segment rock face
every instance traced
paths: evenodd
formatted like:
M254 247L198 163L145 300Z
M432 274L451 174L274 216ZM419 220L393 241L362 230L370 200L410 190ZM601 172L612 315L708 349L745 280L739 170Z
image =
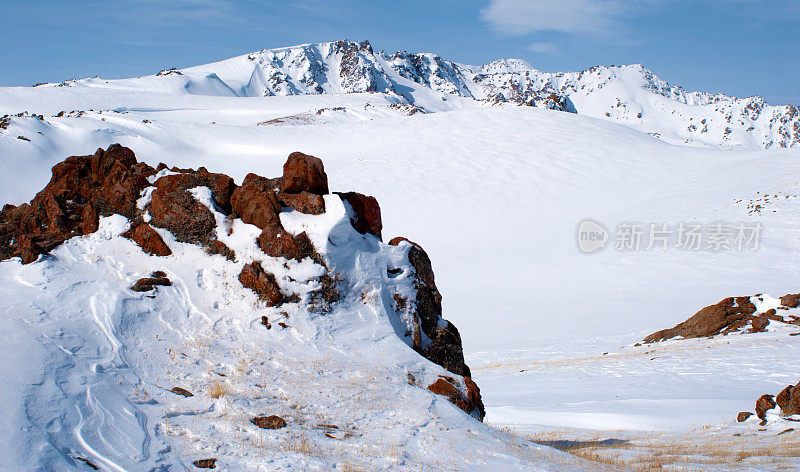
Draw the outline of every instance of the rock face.
M272 179L248 173L240 187L227 175L210 172L202 167L198 170L173 168L167 173L164 163L156 169L138 161L131 150L116 144L88 156L73 156L54 166L51 181L31 202L20 206L5 205L0 213L0 261L19 256L24 264L30 263L68 239L97 231L100 217L118 214L131 220L131 228L122 235L137 243L145 253L155 256L169 256L173 252L154 227L167 230L180 242L202 245L209 254L219 254L233 262L237 255L218 238L223 227L209 208L229 219L237 218L262 230L255 242L270 257L301 260L308 257L328 270L325 260L318 254L306 233L292 235L282 226L280 214L288 208L308 214L325 213L325 196L329 192L326 174L321 159L297 152L288 157L282 177ZM482 420L484 411L479 388L471 379L469 367L465 364L460 335L455 326L442 318L441 295L436 286L430 258L420 245L402 238L394 238L389 245L407 247L408 264L413 268L412 280L416 293L412 301L395 294L396 307L412 320L408 341L418 353L452 373L455 377L443 377L429 387L432 392L442 395L471 415ZM255 260L243 266L238 278L241 285L255 292L268 307L299 301L297 294L284 293L274 274L265 270L260 261ZM359 232L381 238L382 224L380 206L375 198L354 192L337 194L350 206L351 225ZM309 305L329 307L339 301L339 275L328 272L318 277L321 288L311 294ZM143 292L171 284L165 273L158 271L137 281L131 290ZM262 323L270 328L269 318L263 317ZM391 275L404 269L387 269Z
M692 338L705 337L734 332L749 326L748 332L753 333L765 331L767 326L773 321L790 324L800 324L797 317L786 318L777 314L776 309L769 309L762 313L757 313L756 305L751 300L762 301L763 297L756 295L751 297L729 297L714 305L708 306L702 309L685 321L671 328L658 331L646 337L643 341L648 343L661 341L675 337ZM780 298L781 302L779 309L784 310L798 307L800 295L789 295Z

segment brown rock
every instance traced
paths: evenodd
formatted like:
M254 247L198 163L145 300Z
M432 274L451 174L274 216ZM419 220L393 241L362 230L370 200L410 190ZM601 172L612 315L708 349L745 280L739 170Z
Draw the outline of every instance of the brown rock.
M286 193L299 193L305 191L320 195L329 194L327 176L325 173L323 164L321 160L313 156L307 155L300 152L293 152L288 158L283 168L282 187L282 191Z
M282 418L278 416L274 415L268 416L260 416L252 418L251 421L253 424L262 429L280 429L286 427L287 425L286 421Z
M295 237L280 227L273 229L264 229L257 239L257 243L264 253L273 257L283 257L287 259L294 259L301 260L307 257L311 257L315 261L321 261L305 232L301 233Z
M0 260L19 255L25 264L36 260L40 254L46 253L73 236L88 234L97 230L99 217L119 214L132 219L137 215L136 202L142 189L150 185L146 178L155 171L145 163L138 163L131 150L116 144L105 150L100 149L92 156L72 156L54 166L50 182L31 202L17 207L5 205L0 215Z
M132 240L140 246L144 252L157 256L168 256L173 253L157 232L145 222L134 226L121 235Z
M749 412L739 412L737 416L737 422L743 422L753 415L753 413Z
M776 403L781 409L784 415L789 416L797 414L800 414L800 383L795 386L788 386L779 393L776 398Z
M169 230L178 241L199 244L206 244L212 239L212 234L216 227L216 221L212 213L191 194L188 190L201 186L210 186L213 180L210 174L204 178L198 174L183 173L169 175L162 177L155 182L156 189L152 192L152 196L148 211L152 217L151 224ZM219 196L214 198L224 200L229 197Z
M751 319L751 326L750 333L764 332L769 324L770 320L765 316L759 316Z
M787 294L780 298L781 305L790 308L795 308L800 306L800 294Z
M193 397L194 395L189 391L183 388L176 386L169 390L174 394L186 397Z
M323 197L319 195L304 191L296 194L286 193L278 193L277 197L282 204L302 213L317 215L325 213L325 205Z
M766 418L766 411L767 411L775 407L777 405L773 399L773 395L764 394L757 400L755 408L756 414L760 419L765 420Z
M254 225L261 229L281 227L279 216L282 207L273 190L271 180L251 173L246 176L241 186L234 191L231 200L232 210L246 223Z
M139 292L146 292L152 290L157 286L171 286L172 284L168 278L164 277L149 277L140 279L130 288L134 291Z
M284 296L279 287L273 274L268 273L264 271L260 263L258 261L245 265L239 276L239 280L243 286L252 290L257 293L260 299L266 301L268 306L276 306L282 304L284 300Z
M732 325L740 327L746 324L740 322L756 311L755 305L751 302L749 297L729 297L716 304L704 308L688 319L672 328L659 331L646 337L643 342L655 342L679 336L686 338L704 337L713 335Z
M235 252L226 245L220 241L215 239L209 242L206 246L206 253L213 255L221 255L230 261L235 261Z
M473 415L478 419L482 421L484 414L484 410L479 391L476 384L472 380L467 377L464 380L467 386L467 393L463 392L460 388L455 385L455 380L451 378L441 376L434 383L428 386L428 389L435 394L445 396L453 404L464 411L468 414Z
M193 465L198 468L215 469L217 460L216 458L210 458L206 459L202 459L193 461Z
M361 234L372 234L381 239L382 224L380 207L377 201L374 197L365 195L355 192L347 192L343 193L337 192L340 197L349 204L353 211L350 218L352 226Z

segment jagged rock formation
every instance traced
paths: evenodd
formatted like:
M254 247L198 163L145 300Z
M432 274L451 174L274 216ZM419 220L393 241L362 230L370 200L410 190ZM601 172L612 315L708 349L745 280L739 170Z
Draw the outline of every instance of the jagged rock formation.
M68 239L98 231L100 217L118 214L129 219L132 227L122 235L135 242L149 255L165 257L174 253L156 229L167 230L176 241L203 246L207 252L235 260L236 253L214 237L221 223L215 218L238 219L261 230L255 241L267 256L299 261L308 258L328 270L319 278L320 288L312 300L328 307L339 300L336 278L305 232L291 234L282 224L280 214L288 207L302 213L318 215L325 212L324 196L330 191L322 162L318 158L300 153L290 154L280 178L267 178L248 173L240 187L226 174L212 173L202 167L198 170L173 168L160 164L157 169L138 161L131 150L115 144L90 156L73 156L54 166L51 181L30 203L15 207L7 204L0 213L0 261L18 256L25 265L33 262ZM435 285L430 259L420 246L402 238L394 238L389 245L407 247L405 268L387 268L390 277L404 271L409 273L416 293L414 298L396 295L395 316L409 327L407 336L401 336L415 351L454 374L432 384L430 391L445 396L454 404L479 419L483 419L484 411L478 387L470 378L470 371L464 360L460 335L453 324L442 318L441 296ZM256 260L243 266L238 278L242 286L254 291L268 307L297 302L298 296L281 288L275 277ZM337 194L350 207L348 212L353 228L380 241L382 226L380 208L376 198L353 192ZM154 272L151 276L138 281L132 290L148 291L159 285L171 285L164 272ZM206 204L198 192L204 189L209 192Z
M566 111L618 122L671 142L737 147L784 148L800 145L800 109L797 105L771 106L758 96L739 98L701 92L690 92L668 83L640 64L621 66L596 66L583 71L551 73L539 71L524 60L503 59L481 66L458 64L431 53L375 52L368 41L336 41L265 50L211 64L179 70L164 70L153 76L125 80L128 87L161 91L172 88L182 93L255 97L313 94L379 93L391 96L397 106L409 107L408 114L446 109L447 97L478 100L490 104L510 103ZM112 86L116 82L95 78L42 86L69 86L83 84L99 87ZM312 115L272 119L267 124L313 121ZM0 119L0 128L8 125L9 115Z
M777 310L790 310L800 306L800 294L789 294L780 298L778 308L770 308L759 313L755 304L764 302L765 298L761 294L750 297L729 297L714 305L708 306L702 309L685 321L672 328L656 331L642 340L647 343L656 342L678 337L685 338L693 338L713 336L719 334L727 334L748 328L747 333L763 332L772 320L779 323L800 325L800 318L795 314L779 315Z

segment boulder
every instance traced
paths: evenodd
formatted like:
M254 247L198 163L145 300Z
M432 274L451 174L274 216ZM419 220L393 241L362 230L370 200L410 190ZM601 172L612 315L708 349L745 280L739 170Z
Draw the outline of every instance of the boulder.
M788 294L781 297L780 300L781 306L789 308L797 308L800 304L800 294Z
M263 230L269 228L281 228L279 215L282 207L275 194L271 180L251 173L246 176L241 186L234 191L231 198L232 210L246 223L254 225Z
M776 403L781 409L783 414L787 416L798 414L800 414L800 382L794 386L788 386L781 391L776 397Z
M197 468L210 469L215 469L217 460L216 458L209 458L203 459L196 460L191 463Z
M745 421L753 415L753 413L749 412L739 412L737 416L737 422L743 422Z
M169 230L178 241L197 244L206 244L213 239L213 234L216 227L216 220L210 210L198 201L188 190L198 187L209 187L212 191L212 197L215 202L220 201L230 206L230 195L219 193L233 191L229 186L218 189L216 195L214 188L222 179L217 174L185 173L167 175L160 178L154 184L156 188L152 193L151 199L148 210L152 218L150 224Z
M372 234L381 239L382 224L380 207L375 197L365 195L355 192L337 192L341 199L349 204L353 211L350 218L352 226L361 234Z
M445 396L450 402L459 408L477 419L482 421L485 415L485 412L477 386L469 377L465 377L466 391L456 385L455 379L449 377L441 376L435 382L426 388L435 394Z
M131 288L133 291L140 292L145 292L153 290L157 286L171 286L172 284L170 280L166 277L154 273L152 277L142 278L137 281Z
M773 395L768 394L764 394L756 401L755 410L757 416L762 420L762 424L766 422L766 411L770 410L776 406L776 403L773 399Z
M282 186L281 190L285 193L300 193L304 191L319 195L329 194L327 176L322 161L316 157L304 154L300 152L291 153L283 167Z
M173 253L157 232L145 222L134 226L121 235L132 240L140 246L145 253L156 256L168 256Z
M243 286L252 290L258 295L260 299L266 301L268 306L276 306L282 304L284 300L284 296L273 274L265 272L260 263L256 261L249 264L245 265L238 277Z

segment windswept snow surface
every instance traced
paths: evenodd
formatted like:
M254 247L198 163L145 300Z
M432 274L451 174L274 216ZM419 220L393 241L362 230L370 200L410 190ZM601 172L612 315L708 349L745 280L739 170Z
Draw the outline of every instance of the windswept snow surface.
M376 93L274 97L218 97L76 86L0 90L0 114L26 110L46 117L14 117L7 130L0 130L0 198L16 204L30 199L49 179L49 168L69 154L86 154L115 142L131 147L143 161L225 172L239 181L249 172L277 177L288 153L298 150L323 158L332 189L373 194L381 204L386 239L401 235L420 243L431 256L447 318L459 326L468 363L483 394L490 425L511 425L520 432L592 430L608 438L626 432L683 432L710 425L728 427L739 410L752 410L755 398L800 380L800 337L777 331L634 347L646 334L675 325L703 307L733 295L800 293L799 150L728 150L671 144L634 129L591 117L529 107L489 106L470 99L454 110L409 116L391 111L391 96ZM159 466L201 455L235 457L243 471L263 457L273 469L300 463L310 471L361 455L334 442L329 457L283 455L242 446L267 441L237 420L257 410L281 411L307 426L286 432L322 440L306 427L326 414L343 424L358 425L369 469L455 469L464 456L476 455L475 468L513 470L537 467L566 470L552 449L491 455L499 443L516 444L508 436L469 421L442 400L430 411L431 395L405 385L405 372L424 363L398 340L373 306L359 306L323 319L291 318L292 330L265 332L255 325L254 302L247 294L219 286L222 276L239 270L184 246L169 258L145 258L132 243L98 234L66 245L36 264L1 263L3 327L8 336L2 375L4 426L14 439L11 457L57 462L87 444L110 470L138 463ZM588 217L613 230L620 223L762 223L758 251L617 251L611 247L592 255L581 254L576 245L576 227ZM199 398L179 401L152 385L179 384L205 392L214 381L250 386L216 401ZM161 268L178 282L152 299L124 291L135 278ZM359 120L335 113L323 122L257 125L271 119L340 107L365 113ZM292 450L305 448L303 438L268 437ZM60 110L86 110L80 115L53 117ZM363 338L380 347L355 348ZM332 397L354 387L353 397ZM437 464L440 451L456 450ZM134 394L144 384L143 400ZM763 205L754 213L750 201Z

